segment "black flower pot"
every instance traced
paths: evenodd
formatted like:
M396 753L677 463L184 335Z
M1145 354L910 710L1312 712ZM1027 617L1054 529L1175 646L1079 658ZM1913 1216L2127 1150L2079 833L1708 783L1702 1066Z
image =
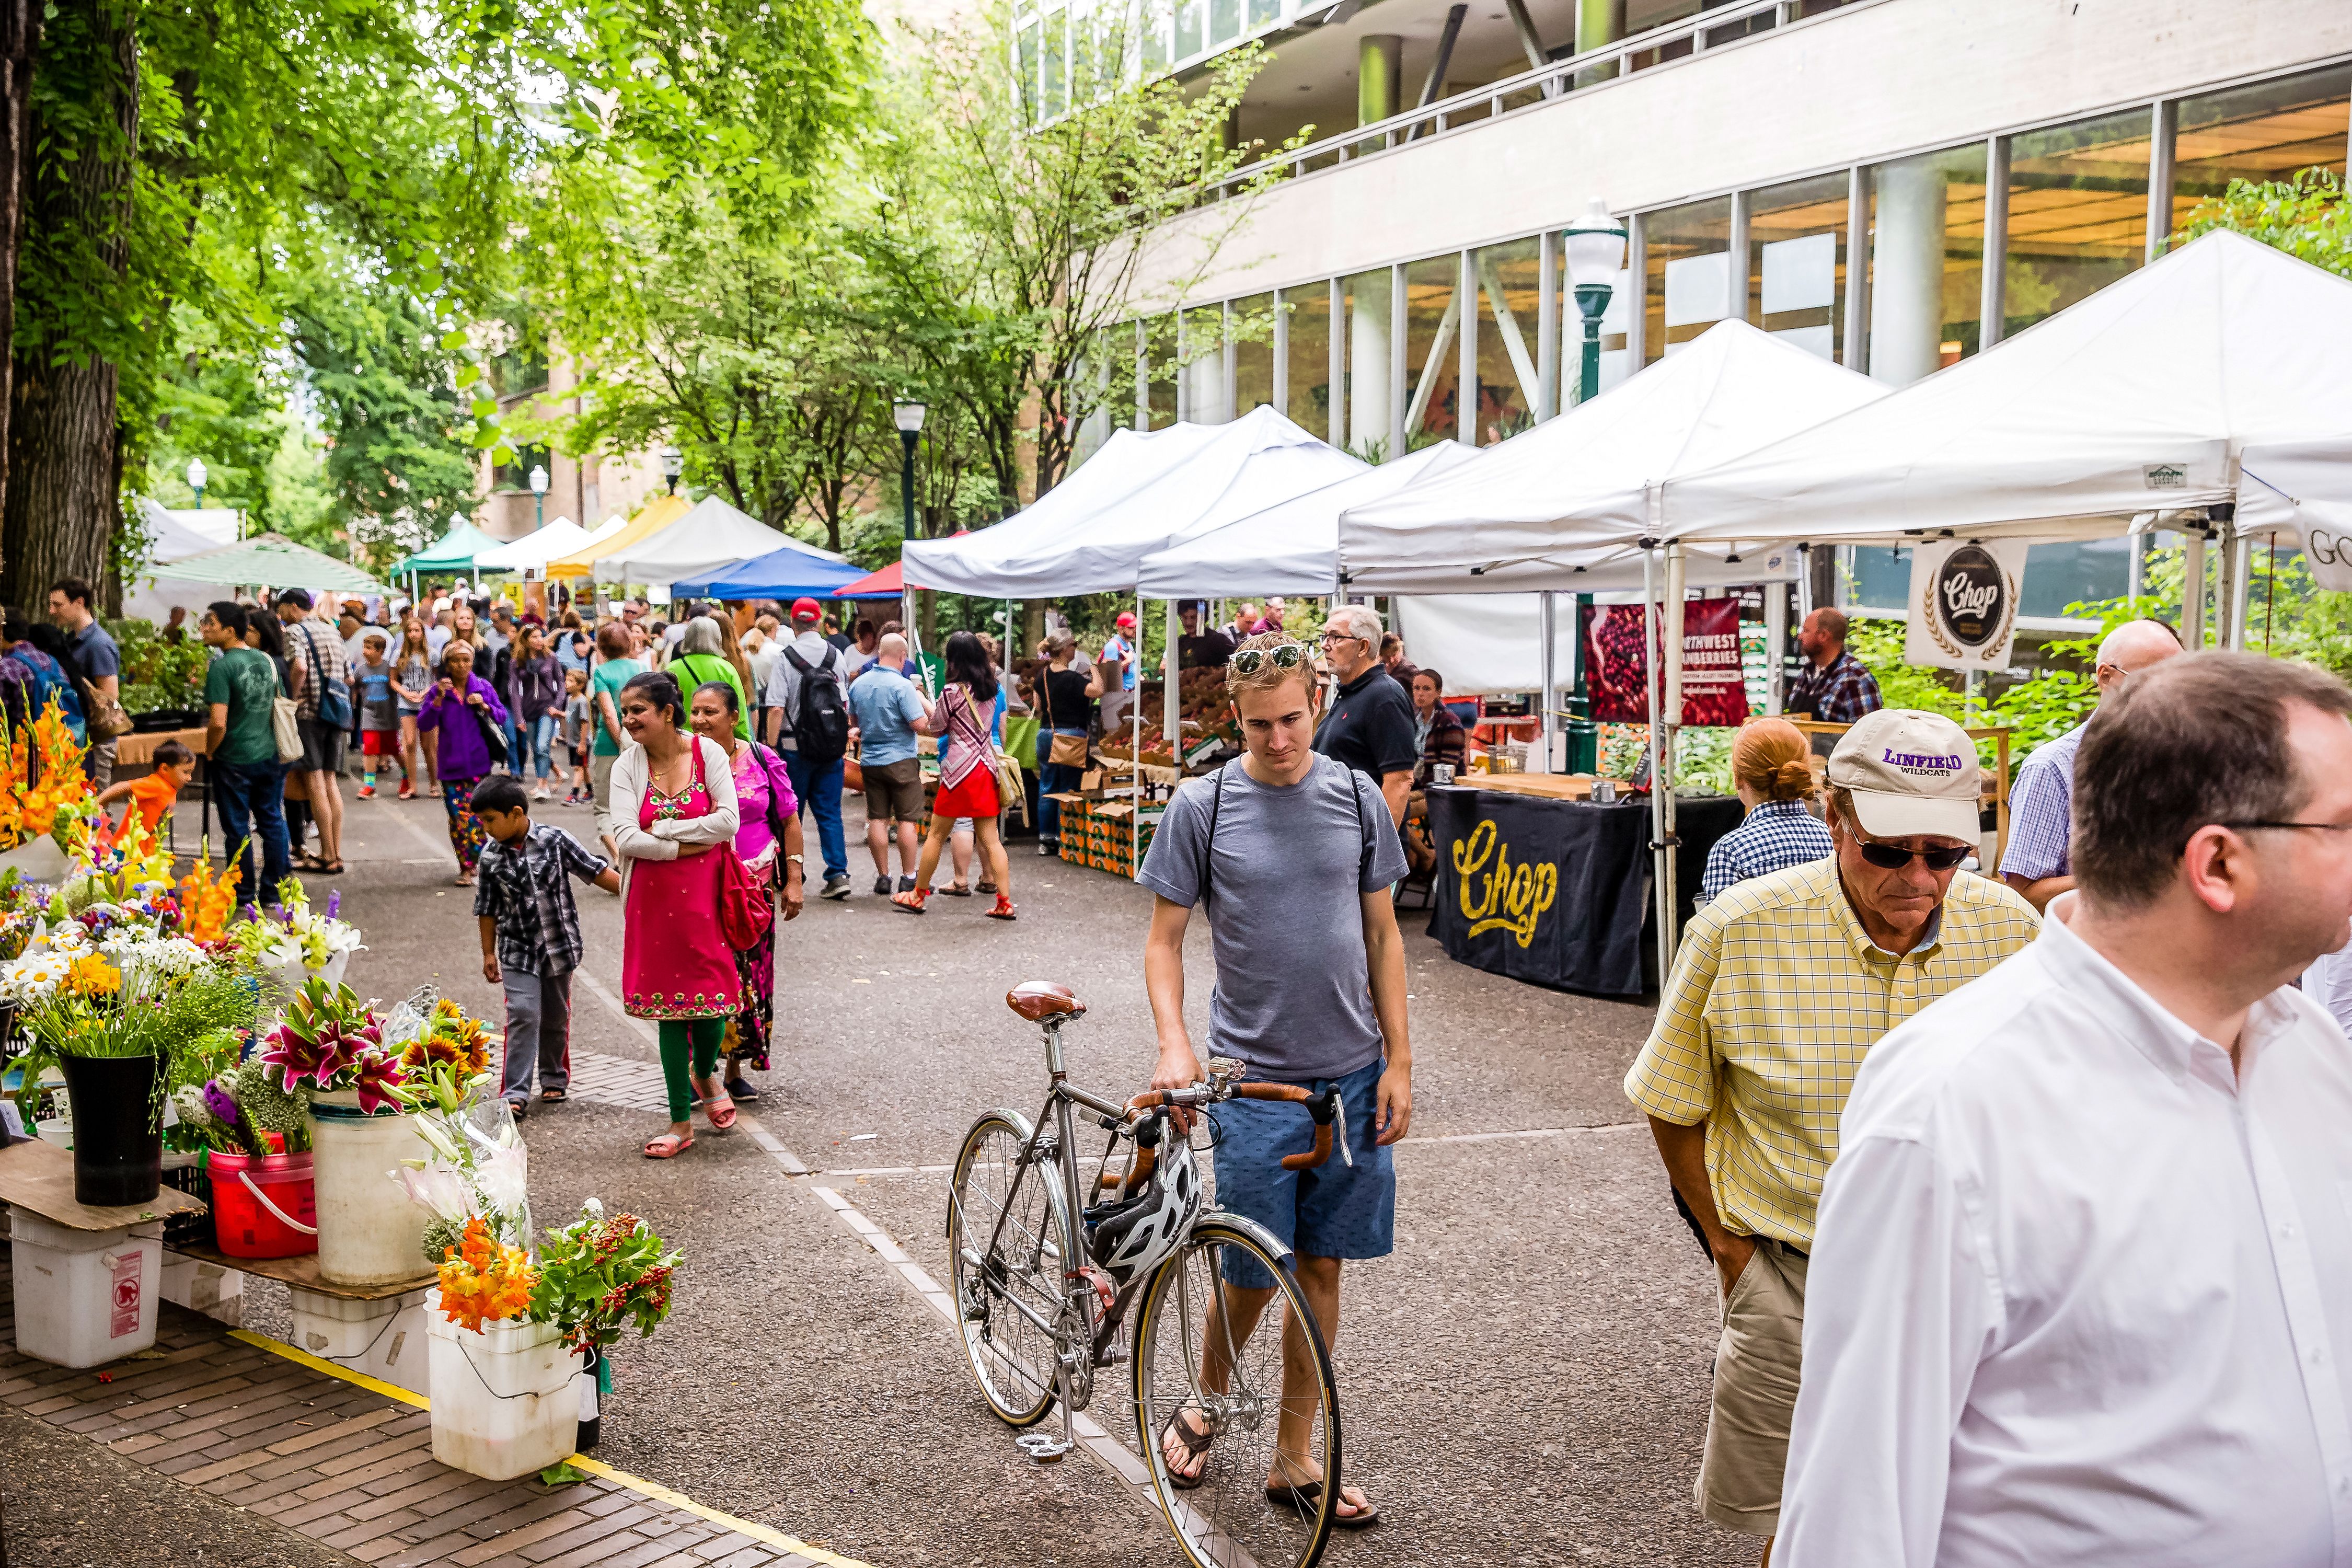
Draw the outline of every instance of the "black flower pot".
M98 1058L60 1055L71 1106L76 1201L95 1207L139 1205L154 1202L161 1186L162 1131L150 1113L159 1061L153 1057Z
M580 1394L580 1412L574 1452L585 1453L596 1447L601 1436L601 1412L604 1395L609 1390L609 1366L600 1347L593 1345L580 1352L583 1365L577 1382Z

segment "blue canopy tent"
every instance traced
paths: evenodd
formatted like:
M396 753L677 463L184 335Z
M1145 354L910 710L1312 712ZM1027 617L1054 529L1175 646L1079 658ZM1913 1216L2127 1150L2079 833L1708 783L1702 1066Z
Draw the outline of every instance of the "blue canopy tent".
M859 566L816 558L805 551L788 547L725 567L705 580L675 582L670 585L673 598L709 598L731 600L771 598L788 600L803 596L823 598L868 574Z

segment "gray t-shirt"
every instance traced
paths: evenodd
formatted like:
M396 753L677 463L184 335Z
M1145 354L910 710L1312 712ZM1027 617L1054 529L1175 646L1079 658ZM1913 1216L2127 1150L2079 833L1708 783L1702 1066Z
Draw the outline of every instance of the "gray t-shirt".
M1253 1078L1296 1082L1345 1077L1381 1058L1381 1037L1371 1001L1360 896L1386 887L1406 875L1407 860L1379 787L1333 759L1318 755L1306 780L1286 788L1259 784L1237 759L1209 778L1187 783L1172 797L1146 856L1139 880L1156 893L1189 908L1201 900L1205 847L1209 872L1206 905L1217 965L1209 1033L1212 1050L1247 1061Z

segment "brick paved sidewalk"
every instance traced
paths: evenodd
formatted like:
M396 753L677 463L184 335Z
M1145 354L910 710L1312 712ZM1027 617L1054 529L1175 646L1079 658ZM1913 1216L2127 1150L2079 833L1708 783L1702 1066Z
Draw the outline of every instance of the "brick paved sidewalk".
M685 1499L615 1472L551 1490L532 1479L491 1483L441 1466L431 1458L428 1412L415 1404L354 1384L195 1313L166 1303L154 1352L90 1371L64 1371L16 1352L11 1283L0 1274L0 1400L25 1415L102 1444L152 1469L159 1489L170 1479L252 1510L363 1563L396 1568L437 1564L565 1568L857 1568L861 1566L758 1526L698 1512Z

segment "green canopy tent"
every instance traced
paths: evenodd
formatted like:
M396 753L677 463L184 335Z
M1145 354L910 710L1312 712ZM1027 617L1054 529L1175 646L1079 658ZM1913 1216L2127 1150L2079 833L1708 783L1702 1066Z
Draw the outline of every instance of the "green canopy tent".
M354 565L297 543L276 533L265 533L232 544L182 558L169 563L168 572L173 580L230 585L266 585L275 588L295 587L332 592L383 594L386 588Z
M397 563L392 569L394 575L472 571L475 558L507 542L488 534L465 520L458 520L437 542Z

